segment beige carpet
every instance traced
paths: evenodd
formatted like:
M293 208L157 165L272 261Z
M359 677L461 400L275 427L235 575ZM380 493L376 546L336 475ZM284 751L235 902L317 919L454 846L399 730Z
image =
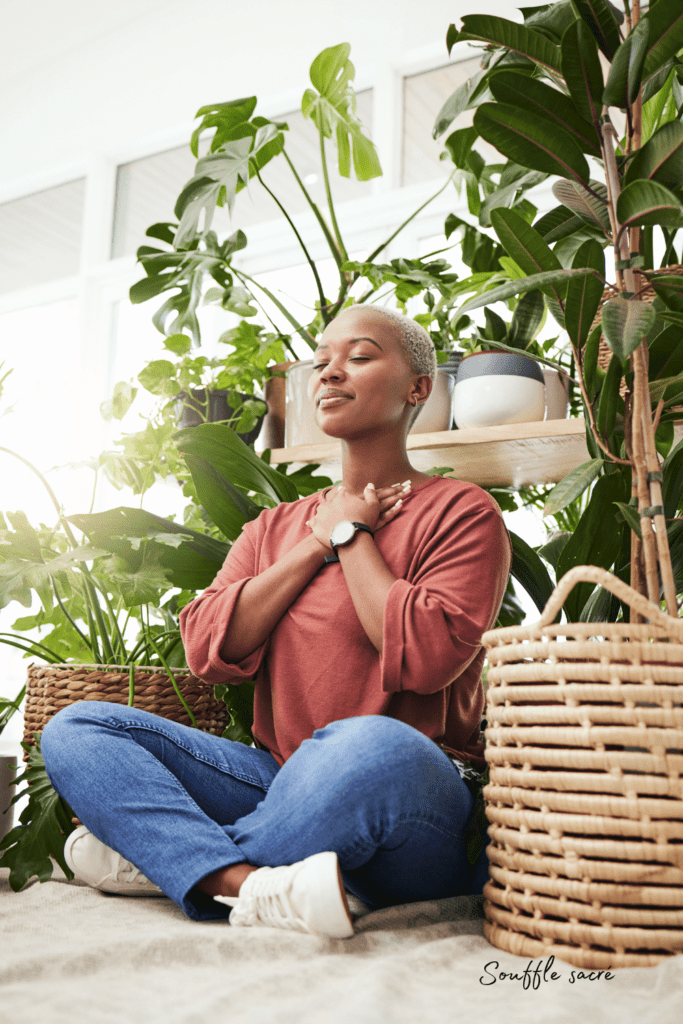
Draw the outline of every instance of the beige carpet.
M522 972L530 961L495 950L482 936L481 899L470 896L377 911L358 921L356 935L348 940L330 940L267 929L231 929L227 923L190 923L170 900L110 897L82 886L55 881L13 894L7 885L7 871L0 871L0 1024L243 1024L461 1024L680 1024L683 1019L683 954L653 968L616 971L614 980L570 983L571 967L556 960L554 969L561 979L524 991L520 981L499 980L485 987L478 979L491 980L485 965L499 961L492 971Z

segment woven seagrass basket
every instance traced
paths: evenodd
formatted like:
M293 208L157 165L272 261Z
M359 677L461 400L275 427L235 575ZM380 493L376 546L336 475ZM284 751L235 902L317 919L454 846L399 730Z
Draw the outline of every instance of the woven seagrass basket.
M128 667L56 664L38 666L32 663L28 669L26 700L24 718L24 741L32 744L34 733L40 734L47 723L61 708L80 701L95 700L127 705L129 693L129 672ZM138 668L135 672L135 688L134 707L189 726L190 719L165 671L152 668ZM212 685L207 684L185 671L179 670L174 675L179 688L195 717L199 730L220 736L228 724L228 712L224 703L215 699Z
M554 956L583 969L650 966L683 949L683 621L669 616L610 573L592 566L574 568L561 579L537 625L492 630L483 636L489 659L486 733L490 783L484 789L488 822L490 878L484 889L487 939L496 947L528 958ZM553 623L571 588L581 581L602 585L651 623Z

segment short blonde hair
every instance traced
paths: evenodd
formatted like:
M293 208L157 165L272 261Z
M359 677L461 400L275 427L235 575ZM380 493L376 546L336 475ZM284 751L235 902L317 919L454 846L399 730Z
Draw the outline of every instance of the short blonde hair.
M419 375L429 375L433 385L436 378L437 366L436 351L433 341L425 329L415 321L397 311L374 305L366 307L368 311L374 312L389 320L396 329L397 338L412 372ZM411 427L420 413L425 403L417 404L410 420L409 427Z

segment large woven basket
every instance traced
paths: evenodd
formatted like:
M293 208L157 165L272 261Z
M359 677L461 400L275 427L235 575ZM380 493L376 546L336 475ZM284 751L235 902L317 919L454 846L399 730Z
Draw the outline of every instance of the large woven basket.
M585 970L655 965L671 954L683 952L683 621L667 615L614 576L597 567L574 568L562 578L537 625L493 630L483 636L489 659L486 733L490 783L484 788L489 837L490 880L485 887L485 936L495 947L530 958L551 955ZM607 623L558 624L553 622L572 587L581 581L602 585L649 620L651 624Z
M56 664L39 666L31 663L28 669L26 700L24 718L24 741L32 744L34 733L40 734L47 723L61 708L80 701L96 700L127 705L129 693L129 672L128 667ZM168 719L190 726L191 722L166 672L151 668L138 668L135 672L135 688L134 707L154 713ZM179 670L174 676L182 695L193 713L199 730L220 736L228 724L228 712L224 703L215 699L212 687L187 672Z

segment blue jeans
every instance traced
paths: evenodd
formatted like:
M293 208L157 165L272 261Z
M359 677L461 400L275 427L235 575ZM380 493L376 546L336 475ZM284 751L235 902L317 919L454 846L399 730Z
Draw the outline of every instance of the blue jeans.
M61 710L46 726L41 740L49 781L93 834L132 863L196 921L225 918L230 910L196 888L198 882L214 871L243 861L256 866L289 865L321 851L336 851L346 888L374 908L470 893L478 875L468 860L462 837L473 807L473 796L443 751L415 728L385 716L365 716L336 721L313 733L281 768L269 752L226 740L133 708L96 701L76 703Z

